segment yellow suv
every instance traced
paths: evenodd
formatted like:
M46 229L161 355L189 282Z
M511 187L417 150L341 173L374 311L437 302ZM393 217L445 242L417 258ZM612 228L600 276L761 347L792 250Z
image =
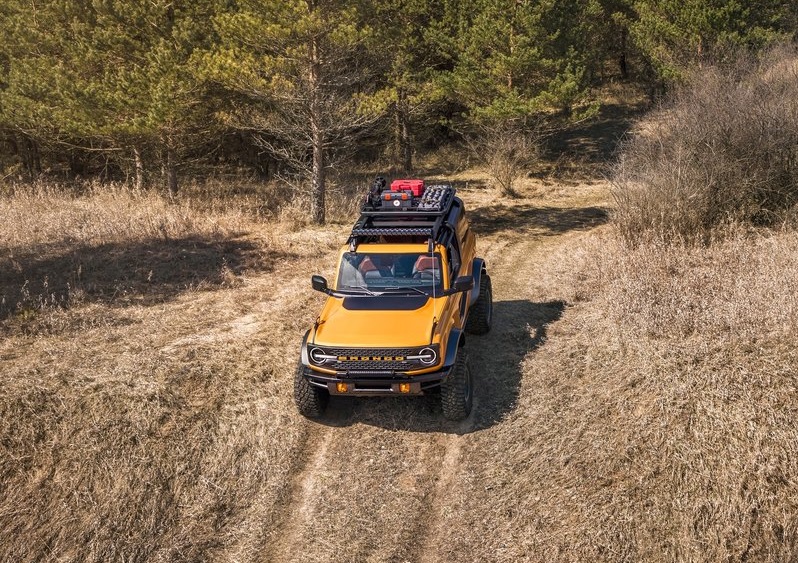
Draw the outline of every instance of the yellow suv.
M313 327L307 331L302 342L300 363L295 377L294 394L299 412L314 419L323 415L331 395L372 396L440 394L444 417L454 420L465 419L471 411L473 384L464 348L465 333L484 334L490 330L492 315L491 282L483 259L475 257L475 236L469 226L463 203L451 185L425 186L422 180L395 180L389 187L383 178L377 178L365 201L348 241L339 252L337 278L332 286L321 276L312 276L312 288L329 295Z

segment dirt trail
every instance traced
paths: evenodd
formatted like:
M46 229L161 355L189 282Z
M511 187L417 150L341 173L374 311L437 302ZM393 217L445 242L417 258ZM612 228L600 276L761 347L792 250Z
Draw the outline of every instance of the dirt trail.
M301 538L301 531L308 523L312 517L313 501L327 457L328 446L332 437L330 430L310 427L307 439L303 443L302 455L306 456L300 459L293 470L294 476L290 487L287 507L282 520L272 535L275 539L265 561L287 561L291 559Z
M418 553L414 559L422 563L432 563L438 560L438 548L441 544L446 533L439 524L444 520L446 505L446 494L452 489L461 459L464 437L460 436L446 436L445 441L443 458L439 467L439 475L432 494L428 503L430 516L424 524L427 530L425 540L419 544L420 548ZM464 425L470 429L472 423L468 420Z
M539 199L518 202L516 206L524 212L512 217L513 207L497 209L470 204L477 225L488 225L479 218L499 213L506 223L493 221L479 234L480 254L486 258L493 283L495 307L493 331L484 337L469 337L467 347L476 382L474 412L468 420L457 424L445 422L432 399L332 400L332 416L321 423L308 422L308 436L296 457L302 461L291 483L286 484L288 492L278 527L269 535L272 544L265 547L266 561L386 561L432 563L452 560L450 526L453 510L469 493L463 485L480 468L469 461L481 432L500 424L513 409L521 386L521 362L543 342L546 326L561 317L565 305L556 299L540 300L536 282L539 266L550 252L603 221L594 190L588 189L589 197L580 192L542 208ZM571 216L571 224L563 227L553 218Z

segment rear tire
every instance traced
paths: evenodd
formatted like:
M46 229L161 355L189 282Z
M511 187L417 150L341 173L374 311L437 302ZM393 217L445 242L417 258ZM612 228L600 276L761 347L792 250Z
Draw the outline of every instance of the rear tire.
M308 418L320 418L326 410L329 400L329 393L325 390L316 387L311 384L304 374L304 366L300 363L295 374L294 385L294 397L297 408L302 415Z
M471 306L466 324L466 331L472 334L480 335L485 334L490 331L492 320L493 309L492 296L492 286L490 278L487 273L483 273L480 282L480 289L479 296L476 302Z
M441 399L444 417L449 420L458 421L467 418L471 412L473 401L473 383L465 351L460 351L448 379L441 386Z

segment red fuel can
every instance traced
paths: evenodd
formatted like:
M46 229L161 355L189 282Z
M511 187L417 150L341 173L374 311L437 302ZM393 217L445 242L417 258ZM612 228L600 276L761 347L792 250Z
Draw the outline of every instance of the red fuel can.
M410 191L414 197L420 197L424 191L424 180L416 179L400 179L392 181L391 185L391 192L397 192Z

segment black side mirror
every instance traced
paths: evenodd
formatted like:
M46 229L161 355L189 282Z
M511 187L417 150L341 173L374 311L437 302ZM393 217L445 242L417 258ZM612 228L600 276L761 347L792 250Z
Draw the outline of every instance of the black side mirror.
M461 276L456 278L453 285L453 291L457 292L471 291L474 287L474 276Z
M313 275L311 279L312 287L314 290L319 291L325 293L329 292L327 279L322 276L318 275ZM472 283L473 286L473 280Z

